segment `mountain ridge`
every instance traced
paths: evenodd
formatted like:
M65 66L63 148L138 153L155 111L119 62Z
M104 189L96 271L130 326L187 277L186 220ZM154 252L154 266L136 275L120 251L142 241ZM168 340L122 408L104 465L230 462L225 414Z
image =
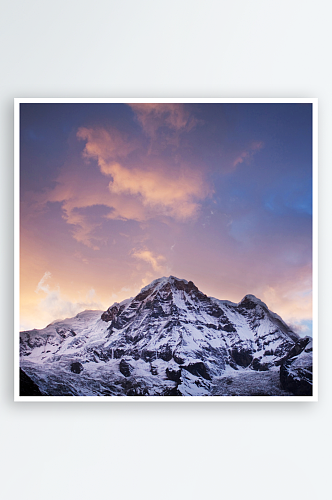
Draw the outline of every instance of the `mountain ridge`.
M112 305L105 311L84 311L72 318L53 322L44 329L21 332L21 367L44 394L59 395L173 395L183 396L212 394L214 381L221 377L232 376L237 372L272 372L278 370L280 364L300 338L278 315L269 310L268 306L252 294L247 294L238 304L207 296L191 281L170 276L156 279L144 288L134 297Z

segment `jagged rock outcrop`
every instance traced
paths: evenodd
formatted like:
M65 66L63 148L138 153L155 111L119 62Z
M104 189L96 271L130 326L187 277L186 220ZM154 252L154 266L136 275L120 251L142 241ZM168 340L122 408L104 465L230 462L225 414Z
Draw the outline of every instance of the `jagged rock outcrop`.
M283 361L280 367L280 382L283 389L291 392L297 396L312 396L312 373L313 369L312 348L312 339L309 337L305 337L298 341Z
M39 389L38 387L28 375L21 369L20 370L20 396L42 396L42 394Z
M84 369L82 364L79 362L74 362L72 363L70 368L72 373L80 374L83 369Z

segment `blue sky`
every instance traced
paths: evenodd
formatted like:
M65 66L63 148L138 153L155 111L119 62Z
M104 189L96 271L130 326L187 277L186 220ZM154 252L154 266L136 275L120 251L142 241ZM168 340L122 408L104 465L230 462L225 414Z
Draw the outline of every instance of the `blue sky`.
M153 279L170 274L193 281L201 290L209 295L238 302L246 293L253 293L302 334L310 331L311 317L312 227L312 104L26 104L21 105L21 284L22 324L27 327L37 326L85 308L103 308L134 294Z

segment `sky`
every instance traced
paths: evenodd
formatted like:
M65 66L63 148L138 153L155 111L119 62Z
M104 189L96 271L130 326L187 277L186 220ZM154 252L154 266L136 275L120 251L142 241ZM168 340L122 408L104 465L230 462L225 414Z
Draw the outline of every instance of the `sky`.
M312 327L312 104L218 103L122 103L20 103L20 329L42 328L54 320L73 316L85 309L106 309L114 303L136 295L140 289L159 277L172 275L192 282L208 296L239 302L247 293L257 296L301 335L310 335Z

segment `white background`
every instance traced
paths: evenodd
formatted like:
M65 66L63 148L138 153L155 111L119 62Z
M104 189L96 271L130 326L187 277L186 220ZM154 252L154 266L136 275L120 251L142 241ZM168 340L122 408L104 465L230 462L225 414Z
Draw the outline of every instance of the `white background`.
M331 46L332 42L328 1L263 0L201 1L196 0L48 1L11 0L2 3L0 24L1 78L0 102L1 174L0 182L1 220L1 334L0 353L1 413L1 468L0 493L4 499L86 499L102 497L148 499L245 498L294 499L328 498L330 489L331 407L330 373L331 329L329 318L331 307L331 166L332 110ZM13 403L13 101L13 97L319 97L319 279L319 403L129 403L125 404Z

